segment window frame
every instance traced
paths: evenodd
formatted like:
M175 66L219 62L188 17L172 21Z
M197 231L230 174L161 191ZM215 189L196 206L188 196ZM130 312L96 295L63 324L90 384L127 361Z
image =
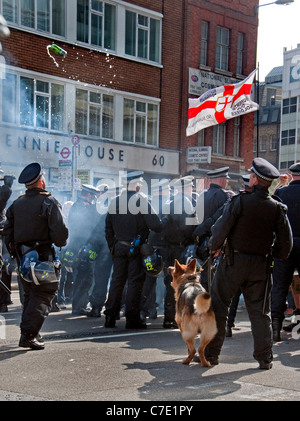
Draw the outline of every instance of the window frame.
M23 23L22 8L22 0L8 0L14 3L10 6L15 9L14 17L15 16L14 20L10 20L8 16L4 14L6 5L5 4L6 0L0 0L1 10L2 14L5 18L10 26L16 26L22 29L29 30L33 31L37 33L48 34L52 35L56 37L60 37L65 38L67 31L66 4L66 0L48 0L49 4L48 18L49 24L49 30L44 29L38 27L39 17L38 4L38 0L32 0L33 9L30 13L30 18L34 25L27 25ZM57 25L58 19L54 15L56 5L61 5L61 11L62 15L61 20L63 22L61 31L54 32L54 26Z
M229 69L229 58L230 38L231 34L230 33L230 29L224 27L218 26L217 25L216 44L216 45L215 68L222 71L228 71ZM226 41L226 37L227 39L227 44Z
M123 96L123 122L122 141L126 143L154 147L159 147L159 104L151 102L146 100ZM154 142L150 142L149 127L151 123L149 118L150 114L149 107L156 107L156 121L155 119L156 125L152 131L152 136L155 136ZM125 138L125 117L126 104L126 102L132 102L134 106L132 108L134 113L128 113L128 122L129 120L128 128L129 126L128 135L132 140ZM142 127L142 121L144 121L144 131L143 136L145 140L144 142L137 141L137 129ZM145 111L137 108L138 104L145 104Z
M115 122L115 96L99 90L81 88L75 87L75 117L74 121L76 134L91 137L110 140L114 140ZM85 112L86 120L86 126L85 131L79 130L78 115L80 111L79 107L77 107L77 94L80 91L87 94L86 110L81 109ZM104 121L105 117L105 104L104 97L107 96L113 99L112 104L112 108L113 112L111 129L111 136L104 136L105 130L105 125ZM99 115L99 129L96 133L91 130L92 126L91 122L92 120L92 116L97 114L91 112L93 110L98 111ZM98 102L91 100L91 94L95 94L95 95L100 97L100 102Z

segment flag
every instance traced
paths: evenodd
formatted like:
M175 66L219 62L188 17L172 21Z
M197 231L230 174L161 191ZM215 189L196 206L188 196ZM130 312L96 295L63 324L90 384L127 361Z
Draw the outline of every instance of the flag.
M247 113L256 111L260 106L251 99L251 91L253 82L257 69L255 69L249 76L240 82L214 88L204 93L198 98L189 98L188 120L188 124L185 135L190 136L207 127L219 124L227 120Z

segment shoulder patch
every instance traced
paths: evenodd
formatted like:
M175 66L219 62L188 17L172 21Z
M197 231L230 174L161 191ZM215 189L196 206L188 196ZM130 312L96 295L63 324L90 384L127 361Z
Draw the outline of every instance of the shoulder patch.
M51 193L49 192L39 192L39 194L46 195L47 196L51 196Z
M21 194L23 195L18 196L18 198L24 197L25 195L26 194Z

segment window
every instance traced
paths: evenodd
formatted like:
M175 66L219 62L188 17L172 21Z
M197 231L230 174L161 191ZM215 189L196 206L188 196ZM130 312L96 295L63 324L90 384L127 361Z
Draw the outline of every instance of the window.
M280 164L280 169L287 169L292 165L294 164L294 161L281 161Z
M2 121L9 123L16 123L16 119L17 91L17 76L13 74L6 73L5 79L2 79Z
M275 105L276 99L276 89L272 88L267 88L266 93L267 91L267 96L266 100L267 104L266 105L270 106Z
M272 110L271 123L279 123L280 112L279 108L275 109Z
M8 22L23 26L34 30L41 31L58 35L65 36L65 0L2 0L3 15Z
M244 34L239 32L238 34L237 51L237 69L236 73L242 75L243 73L243 64L244 46Z
M229 30L225 28L219 27L217 27L217 35L216 56L216 61L215 59L217 69L228 71L229 46Z
M225 148L226 128L226 123L222 123L224 124L219 124L213 127L213 146L212 151L214 154L221 155L225 155Z
M160 21L156 19L127 10L126 11L125 34L125 53L132 56L155 62L160 62Z
M270 110L263 110L263 114L261 119L261 123L264 124L268 123L269 111Z
M64 125L64 86L62 85L52 83L21 76L20 79L20 100L19 104L20 110L20 124L25 126L63 131Z
M98 92L76 89L76 100L75 123L75 133L111 139L113 138L114 110L114 100L113 96Z
M260 152L263 152L267 150L267 137L265 136L261 136L260 138L260 142L259 146L260 148Z
M208 22L204 21L202 21L201 32L201 49L200 64L206 66L207 66L207 59L208 41L208 30L209 26Z
M271 135L270 138L270 150L272 151L276 151L278 148L278 138L275 136Z
M131 99L124 98L123 119L123 141L149 145L158 145L158 106L155 104L148 103Z
M297 97L291 97L293 98L288 98L283 100L283 105L282 110L283 114L293 113L296 112L297 108Z
M108 3L97 0L77 0L77 40L111 50L115 50L116 34L116 7Z
M289 129L291 130L286 130L282 131L281 136L281 145L284 146L288 145L295 144L295 138L296 130L294 129Z
M253 153L256 153L257 151L257 138L255 138L253 142Z

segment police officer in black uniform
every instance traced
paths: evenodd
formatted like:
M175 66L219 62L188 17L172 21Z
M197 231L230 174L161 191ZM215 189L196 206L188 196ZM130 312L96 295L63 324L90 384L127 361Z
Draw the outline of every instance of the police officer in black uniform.
M66 250L71 250L75 258L73 266L73 273L74 279L72 303L72 314L77 315L87 315L87 306L89 299L89 291L93 283L94 279L95 261L97 257L97 253L91 246L91 239L94 235L94 230L98 223L100 216L97 211L96 206L96 201L99 190L91 184L83 184L79 197L71 207L68 218L68 225L70 236Z
M286 206L272 198L269 194L268 189L274 179L279 177L279 171L271 164L263 158L255 158L251 169L249 186L254 188L251 193L243 192L232 197L230 201L225 206L222 215L212 227L212 236L210 240L210 247L213 254L220 250L226 240L227 244L224 257L219 261L211 290L212 304L216 317L218 331L216 336L206 349L206 357L213 364L217 364L225 336L225 331L228 308L232 298L240 287L243 294L250 319L254 343L254 357L259 363L259 369L270 369L272 365L272 333L270 315L270 295L271 285L269 271L271 264L269 257L272 251L274 257L282 259L287 258L292 248L292 236L291 229L286 212Z
M126 329L143 329L147 327L146 323L140 319L140 304L143 285L146 276L143 270L141 256L139 252L139 247L133 247L139 240L141 245L148 237L150 230L161 231L161 221L150 204L146 196L139 192L142 182L143 171L134 171L124 176L124 182L127 188L122 191L120 195L115 198L111 201L106 219L105 232L107 243L113 257L113 272L109 290L105 313L106 316L105 327L115 327L115 322L120 310L123 290L127 280L127 289L125 303Z
M64 223L59 202L50 193L45 190L46 186L45 179L39 163L32 163L24 168L18 179L19 183L26 185L26 193L14 201L7 211L7 219L4 230L6 246L11 255L16 256L19 265L24 252L31 250L36 250L38 254L38 260L42 262L52 262L56 259L53 244L58 247L63 247L66 243L68 236L68 230ZM21 335L19 343L20 347L30 348L39 350L44 348L44 344L41 340L39 333L45 319L48 315L51 308L51 303L58 288L59 282L43 283L37 284L33 282L28 282L22 279L22 284L24 288L24 300L21 324Z
M292 282L295 269L297 269L300 275L300 220L299 216L300 202L300 161L290 166L289 170L293 180L287 185L280 187L274 192L288 208L287 214L290 222L293 234L293 248L289 256L286 260L281 260L275 259L273 274L273 285L271 299L271 312L273 332L273 340L276 342L281 341L280 333L284 317L284 313L286 309L286 299L289 288ZM300 308L294 310L294 315L300 315Z
M9 293L6 291L11 289L11 271L9 259L7 250L5 244L3 241L3 230L6 218L6 209L7 203L12 193L12 185L15 178L13 175L8 175L2 176L4 170L0 170L0 180L3 180L4 182L3 186L0 186L0 266L0 279L2 282L2 289L0 284L0 313L9 311L7 306L11 301Z
M210 181L210 184L208 189L200 193L197 199L196 211L200 224L195 229L193 233L193 238L197 239L198 243L199 243L198 248L202 262L207 260L209 256L208 243L208 239L211 234L211 227L223 212L223 206L232 195L226 189L230 178L228 173L229 167L227 166L213 170L207 172L207 176ZM201 274L201 283L206 290L209 290L208 270L211 270L208 265L205 265Z

